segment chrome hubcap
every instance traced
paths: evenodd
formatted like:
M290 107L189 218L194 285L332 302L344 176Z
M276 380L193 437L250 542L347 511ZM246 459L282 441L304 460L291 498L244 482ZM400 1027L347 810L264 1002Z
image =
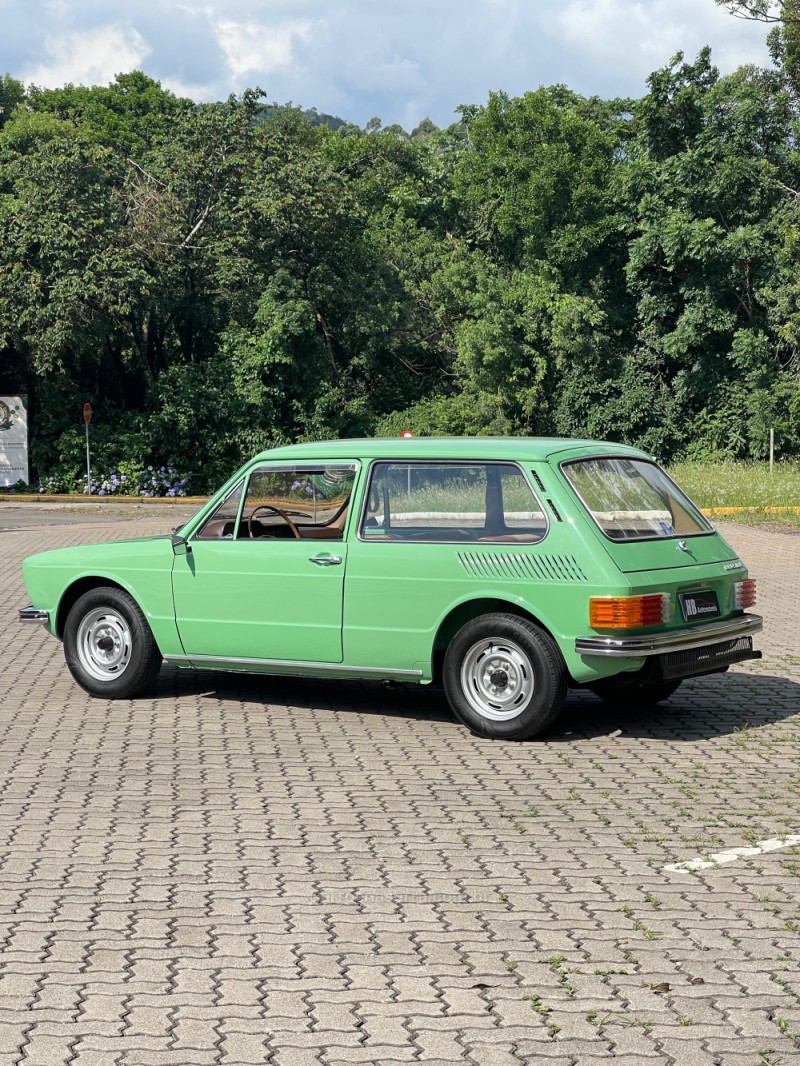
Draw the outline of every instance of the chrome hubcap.
M77 634L77 655L83 669L93 678L100 681L110 681L121 676L129 664L132 650L132 641L130 628L124 617L112 608L99 608L87 613L80 622Z
M532 665L528 656L520 646L511 640L484 639L471 647L464 658L461 670L461 680L462 690L473 709L482 716L494 721L507 721L520 715L529 704L534 692L534 678Z

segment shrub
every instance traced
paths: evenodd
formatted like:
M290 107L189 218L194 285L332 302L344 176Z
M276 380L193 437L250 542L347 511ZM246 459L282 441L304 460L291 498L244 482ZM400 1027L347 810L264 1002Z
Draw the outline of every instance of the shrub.
M92 478L91 485L87 487L85 475L81 480L83 495L114 496L139 496L148 498L163 497L181 497L187 495L191 471L183 476L171 466L147 467L143 469L131 468L121 464L119 469L113 468L106 475Z

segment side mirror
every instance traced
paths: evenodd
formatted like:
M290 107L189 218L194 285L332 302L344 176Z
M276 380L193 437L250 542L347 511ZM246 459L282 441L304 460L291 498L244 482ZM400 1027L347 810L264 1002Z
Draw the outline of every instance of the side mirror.
M171 536L171 541L173 552L176 556L190 554L192 550L190 546L184 538L176 533Z

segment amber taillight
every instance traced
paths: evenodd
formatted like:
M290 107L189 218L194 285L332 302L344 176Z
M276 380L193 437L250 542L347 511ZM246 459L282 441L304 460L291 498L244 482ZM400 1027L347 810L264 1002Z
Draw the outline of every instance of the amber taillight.
M669 621L670 597L667 593L628 597L590 597L590 626L595 629L626 629L657 625Z

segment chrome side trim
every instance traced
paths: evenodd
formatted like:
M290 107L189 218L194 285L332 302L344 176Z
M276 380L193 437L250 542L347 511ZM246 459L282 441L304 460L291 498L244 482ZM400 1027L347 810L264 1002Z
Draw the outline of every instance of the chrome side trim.
M329 663L232 657L219 657L204 655L169 655L164 657L164 661L176 665L204 667L214 669L239 668L272 673L307 674L315 676L328 675L367 678L383 678L415 680L423 677L423 671L375 667L363 667Z
M656 654L690 650L757 633L763 628L763 619L758 615L746 614L734 619L717 622L672 632L632 637L591 637L575 639L575 649L578 654L626 657L644 657Z
M48 611L36 609L32 605L19 610L18 615L19 622L48 625L50 619Z

